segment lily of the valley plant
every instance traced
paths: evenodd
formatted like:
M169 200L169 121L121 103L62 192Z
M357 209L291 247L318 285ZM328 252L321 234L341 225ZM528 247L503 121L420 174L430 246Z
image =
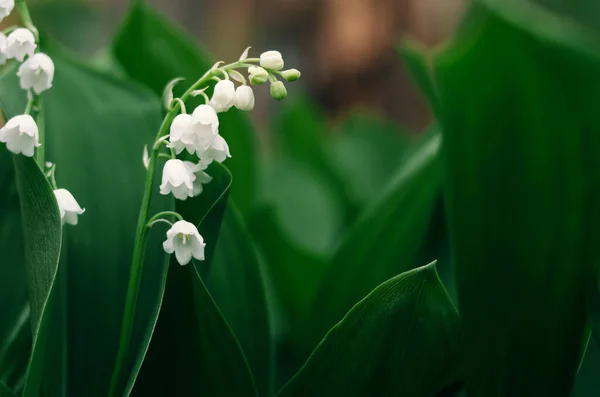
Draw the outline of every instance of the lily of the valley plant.
M135 305L140 286L144 253L149 229L156 223L162 222L170 225L163 246L165 252L174 255L180 265L187 265L192 259L203 260L205 243L194 224L187 222L178 212L164 211L153 215L149 214L150 201L153 190L158 189L162 195L172 195L180 201L202 194L204 184L210 183L212 178L205 170L213 161L222 162L232 156L226 141L219 133L219 113L226 112L234 107L244 111L252 111L255 103L254 93L250 85L271 82L270 94L274 99L281 100L287 96L285 85L278 78L291 82L301 77L297 69L283 70L284 61L280 51L266 51L258 58L248 58L249 46L235 63L218 62L178 98L173 97L172 88L183 79L171 81L165 89L164 102L167 112L151 148L144 147L143 161L147 174L136 232L130 278L117 360L111 384L111 396L115 393L132 333ZM44 150L44 119L43 93L52 88L55 66L51 58L39 50L39 36L23 0L0 1L0 19L8 16L16 5L24 27L10 28L0 34L0 63L4 64L11 59L21 63L17 73L21 88L27 91L28 103L22 114L12 117L0 130L0 139L13 154L34 157L46 174L53 188L63 224L77 225L79 216L85 211L68 190L57 186L55 174L58 165L46 160ZM168 158L162 170L162 182L159 187L153 184L158 157ZM205 103L188 112L185 106L186 100L197 96L203 97ZM193 157L192 161L177 158L186 151ZM214 83L212 98L204 92ZM239 70L247 70L248 78L243 75ZM173 224L168 218L176 218Z

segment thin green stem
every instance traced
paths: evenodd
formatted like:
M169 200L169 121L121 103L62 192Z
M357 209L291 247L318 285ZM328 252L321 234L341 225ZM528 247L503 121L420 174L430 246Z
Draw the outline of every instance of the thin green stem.
M157 220L166 216L173 216L177 218L180 222L183 218L179 213L172 211L163 211L156 214L151 218L148 220L148 224L152 223L152 222Z
M39 35L37 29L33 23L32 19L26 4L25 0L16 0L15 5L16 9L17 9L24 26L30 30L31 30L35 37L37 43L39 40Z
M148 215L151 199L153 182L157 160L159 155L160 145L154 145L150 158L137 225L129 280L119 343L115 365L111 379L109 391L109 397L117 397L119 383L121 378L131 339L131 335L134 323L134 318L142 274L144 257L149 229L146 226L148 222ZM180 103L176 102L166 115L158 131L155 141L166 135L172 122L180 110ZM208 71L182 95L181 99L184 103L192 96L192 92L208 82L214 76L220 73L219 68ZM236 62L222 67L222 69L240 67L241 62Z
M40 168L44 169L45 157L45 115L44 110L42 105L42 101L40 97L38 97L37 104L37 115L36 119L38 128L40 147L37 148L36 156L36 160Z

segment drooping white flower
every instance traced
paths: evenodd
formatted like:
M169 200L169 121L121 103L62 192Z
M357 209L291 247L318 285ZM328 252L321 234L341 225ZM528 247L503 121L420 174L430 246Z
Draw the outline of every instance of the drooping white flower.
M14 8L15 4L15 0L0 0L0 21L1 21L11 13Z
M278 51L268 51L260 54L260 65L264 68L275 70L279 70L283 69L284 65L282 54Z
M166 233L167 238L163 243L164 250L169 254L175 253L176 258L180 265L186 265L191 261L192 257L198 260L204 260L205 258L204 251L205 243L194 224L182 220L175 223Z
M7 38L5 34L1 32L0 33L0 65L2 65L6 63L8 59L7 52L6 54L7 48Z
M219 120L215 109L208 105L199 105L192 114L192 120L195 139L195 149L198 156L209 147L211 143L218 134Z
M235 93L235 87L233 82L229 80L221 80L215 85L213 95L211 99L209 104L218 112L226 112L233 106Z
M195 178L193 182L193 195L197 196L202 193L203 189L203 185L209 183L213 178L204 171L208 165L201 162L196 164L192 162L188 161L184 161L185 166L188 168L189 172L193 174Z
M162 180L160 187L160 193L164 195L173 194L176 199L185 200L189 197L193 197L195 175L182 160L172 159L166 162L163 169Z
M16 154L22 153L24 156L33 157L35 148L40 146L39 139L39 133L37 125L34 119L30 115L24 114L26 115L19 115L12 118L0 129L0 142L6 143L8 150Z
M175 117L170 128L169 147L175 150L176 154L180 154L186 148L190 154L193 154L196 150L197 139L195 133L195 127L192 116L187 114L180 114Z
M52 87L55 69L54 63L50 57L43 53L36 53L20 65L17 75L20 77L20 84L21 88L26 90L31 89L38 95L44 91Z
M78 221L78 216L84 213L86 209L82 209L71 193L65 189L55 189L54 192L58 205L60 213L61 221L63 225L66 223L73 225L77 225Z
M227 158L230 158L231 156L228 144L222 136L217 135L210 144L208 148L199 155L200 159L203 164L207 165L213 162L213 161L222 162Z
M25 28L16 28L7 38L7 48L6 53L9 58L14 58L20 62L22 62L26 55L32 56L37 45L35 42L35 38L32 32Z
M251 111L254 107L255 99L252 88L246 85L242 85L237 88L235 92L234 104L236 108L245 111Z
M253 84L262 84L266 82L268 80L269 74L265 69L259 66L250 66L248 69L249 79L252 85Z

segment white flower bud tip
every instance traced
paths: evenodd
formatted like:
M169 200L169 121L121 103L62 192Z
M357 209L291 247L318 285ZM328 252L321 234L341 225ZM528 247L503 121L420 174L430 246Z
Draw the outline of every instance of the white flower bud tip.
M235 95L234 102L235 107L241 110L246 111L251 111L254 107L255 103L255 99L252 88L248 86L244 85L240 86L236 89Z
M163 243L163 248L167 254L171 254L175 253L176 258L179 264L183 266L187 264L191 261L192 257L198 260L204 260L205 258L204 249L206 244L195 226L189 222L181 220L175 223L166 233L167 238Z
M15 58L17 61L22 62L26 56L32 56L37 45L35 42L35 38L33 34L30 30L23 28L18 28L11 33L7 38L7 45L6 54L8 58Z
M300 78L301 74L299 70L295 69L290 69L282 72L282 76L286 81L291 82L296 81Z
M287 95L287 91L285 86L282 81L277 81L272 83L270 87L270 91L271 97L277 100L283 100Z
M24 62L19 68L17 74L20 79L20 84L21 88L26 90L31 89L38 95L44 91L52 87L55 69L54 63L50 57L43 53L36 53Z
M0 21L2 20L10 14L14 8L15 4L15 0L0 0Z
M253 84L262 84L269 80L268 79L269 75L267 71L261 67L257 66L252 66L248 68L249 79L252 85Z
M63 225L66 223L73 225L77 225L78 221L78 216L84 213L86 209L82 209L73 196L68 190L64 189L58 189L53 191L54 192L58 205L60 213L61 221Z
M281 70L284 66L284 62L281 53L278 51L268 51L260 54L260 65L264 68L275 70Z
M144 147L142 160L144 165L145 169L148 169L150 160L149 155L148 148L146 144Z
M22 154L29 157L33 157L35 148L40 146L39 139L39 133L37 125L34 119L29 115L19 115L10 119L0 131L0 142L6 143L8 150L16 154Z
M234 101L235 89L234 83L229 80L220 80L215 86L213 95L210 101L210 105L218 112L225 112L229 110L233 105Z

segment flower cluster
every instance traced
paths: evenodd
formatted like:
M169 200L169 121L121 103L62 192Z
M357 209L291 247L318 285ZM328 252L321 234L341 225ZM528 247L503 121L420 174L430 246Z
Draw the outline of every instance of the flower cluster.
M285 62L279 51L266 51L258 58L248 58L249 47L242 55L238 62L223 66L221 61L210 70L180 98L173 98L170 91L179 78L167 86L167 105L171 112L176 112L169 126L169 134L158 138L154 145L155 158L159 156L170 158L163 167L160 193L164 195L172 194L177 200L185 200L199 195L203 189L203 185L209 183L212 179L206 171L211 163L224 161L231 156L227 142L219 133L219 122L218 113L226 112L234 107L243 111L249 111L254 108L255 100L253 89L247 84L263 84L270 80L270 92L273 99L282 100L288 95L284 83L278 80L277 75L288 81L299 80L300 72L295 69L282 71ZM204 260L204 242L194 225L180 218L167 233L167 239L164 243L164 250L170 254L175 253L176 258L181 265L186 265L192 258ZM185 100L189 96L203 96L205 103L196 107L191 114L186 113ZM205 93L207 87L202 86L211 80L216 80L211 98ZM147 169L152 163L146 148L143 160ZM170 150L170 154L158 153L163 144ZM236 69L247 69L248 79ZM188 154L185 160L176 158L184 152ZM239 83L237 87L232 79Z
M37 150L42 144L39 140L40 135L38 125L34 116L38 110L40 94L52 87L55 69L54 61L47 55L38 51L37 32L34 28L17 27L8 29L0 33L0 65L4 65L11 59L21 63L17 72L20 82L20 87L27 91L29 100L24 114L12 117L0 130L0 142L5 143L8 150L17 155L21 154L32 158ZM57 189L54 177L55 165L50 165L48 175L53 186L55 195L59 208L62 223L77 224L77 216L84 212L71 194L65 189ZM15 0L0 0L0 22L14 10Z

